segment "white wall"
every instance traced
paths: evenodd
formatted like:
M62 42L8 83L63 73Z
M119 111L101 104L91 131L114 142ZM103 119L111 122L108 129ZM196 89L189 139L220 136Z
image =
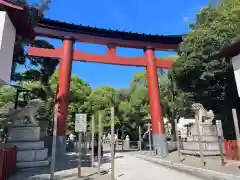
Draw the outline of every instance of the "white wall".
M239 98L240 96L240 54L232 58L233 69L234 69L235 80L237 87Z
M2 11L0 11L0 85L5 84L10 84L10 80L12 63L13 54L15 39L16 35L16 31L6 12Z

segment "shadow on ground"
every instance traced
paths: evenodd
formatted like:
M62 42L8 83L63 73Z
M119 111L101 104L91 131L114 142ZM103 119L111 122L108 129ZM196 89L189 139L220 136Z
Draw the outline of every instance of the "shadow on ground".
M75 153L68 153L64 156L60 157L56 157L55 175L56 175L55 179L73 179L75 176L77 180L78 155ZM47 167L41 167L28 169L24 169L18 170L16 174L12 176L9 180L38 180L36 179L42 180L46 180L50 178L50 165ZM97 169L91 167L91 156L86 154L85 153L82 157L82 169L83 179L86 180L94 179L97 174ZM101 161L101 164L109 163L110 162L110 158L108 156L104 156ZM100 175L104 175L108 173L107 171L102 171Z

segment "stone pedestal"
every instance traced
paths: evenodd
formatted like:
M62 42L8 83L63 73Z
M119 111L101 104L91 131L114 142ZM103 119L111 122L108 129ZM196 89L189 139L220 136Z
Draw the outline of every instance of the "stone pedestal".
M218 155L220 154L220 150L217 133L216 125L215 125L208 123L201 123L200 126L200 131L202 140L203 154L206 155ZM182 153L197 155L200 154L199 139L198 140L199 136L197 130L197 124L194 124L190 126L189 131L190 131L186 137L186 141L182 143L182 147L183 147Z
M8 136L7 138L8 144L16 145L18 149L17 150L17 167L20 168L25 168L34 167L45 166L49 165L48 150L48 149L44 147L44 142L40 140L40 127L32 125L33 124L26 124L22 122L24 121L14 121L12 125L9 127L8 132Z
M123 146L124 150L130 150L130 140L128 135L127 135L125 140L123 142Z

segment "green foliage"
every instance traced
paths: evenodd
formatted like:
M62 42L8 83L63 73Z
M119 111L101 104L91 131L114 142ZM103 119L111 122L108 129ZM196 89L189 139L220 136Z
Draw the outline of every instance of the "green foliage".
M54 72L58 63L59 63L57 59L53 60L53 59L46 58L34 57L35 58L27 56L27 51L25 51L25 47L30 46L36 47L40 47L54 49L54 47L46 41L44 40L40 40L32 39L34 40L26 39L22 38L24 37L17 36L15 42L14 51L13 56L12 71L11 77L12 81L27 80L41 80L42 83L47 84L49 79ZM29 19L30 23L35 24L44 17L44 12L49 9L49 8L51 1L49 0L42 0L37 4L30 5L29 1L23 0L15 0L15 2L22 4L28 9L29 15ZM22 74L21 73L16 71L16 70L18 66L22 66L24 67L26 71Z
M112 103L113 105L114 99L114 95L116 92L117 91L113 88L109 86L101 86L101 87L94 89L90 95L88 99L90 104L91 110L95 112L95 111L102 110L103 110L111 106Z
M9 102L15 103L14 102L16 91L13 87L9 86L4 86L0 88L0 107L1 107Z
M209 6L201 10L200 13L196 15L196 22L190 24L192 30L185 36L180 48L179 59L174 63L173 70L173 77L176 81L179 88L185 92L189 92L192 93L195 100L201 103L208 109L212 109L216 113L218 118L223 120L224 126L232 128L232 124L231 109L235 107L239 107L239 104L231 61L225 58L217 59L213 57L218 51L239 39L240 21L240 4L238 0L222 0L218 3L212 2ZM232 132L227 129L225 136L233 136Z
M71 88L69 104L68 119L68 131L72 132L74 131L75 119L75 114L78 113L89 113L90 111L88 104L89 105L87 101L89 96L91 93L91 87L77 76L72 76L71 81Z

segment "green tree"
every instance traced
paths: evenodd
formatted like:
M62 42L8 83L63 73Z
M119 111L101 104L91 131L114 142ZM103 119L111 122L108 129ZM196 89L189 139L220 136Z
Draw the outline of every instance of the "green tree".
M129 125L131 123L130 120L131 110L131 106L129 100L130 102L130 90L128 89L122 89L118 90L115 96L114 102L115 114L116 118L118 121L118 123L116 125L116 130L117 128L119 133L120 131L121 135L121 140L122 138L122 141L125 136L125 134L130 134L130 130ZM123 146L122 147L123 149Z
M16 37L13 56L12 71L11 78L13 81L26 80L40 79L43 83L47 84L49 77L53 74L58 63L58 60L51 60L48 58L42 58L38 57L38 58L29 57L25 48L25 47L30 46L48 48L53 49L54 47L46 41L42 40L32 39L27 39L20 36L16 36ZM37 4L30 4L29 1L23 0L16 0L13 2L19 3L23 5L28 9L29 15L29 21L33 26L40 20L44 17L44 12L48 10L51 2L50 0L42 0ZM26 69L25 73L18 72L16 71L18 66L22 66Z
M71 81L71 86L70 101L68 111L69 109L68 115L68 119L67 123L68 127L68 131L73 132L74 132L75 120L75 114L78 113L85 113L89 114L91 112L88 106L89 105L87 101L89 96L91 93L91 87L85 82L78 77L76 76L72 76Z
M189 92L193 94L194 100L201 103L208 109L213 109L219 119L223 119L223 124L225 136L232 136L233 134L231 129L233 128L232 124L231 109L235 107L239 107L239 101L237 97L237 93L231 61L225 58L217 59L214 56L218 51L226 46L228 46L239 38L240 22L240 5L238 0L221 0L219 3L213 2L207 7L201 10L199 14L196 15L196 22L190 24L191 30L184 38L184 40L180 47L179 59L174 63L173 70L173 75L176 80L178 87L185 92Z
M175 122L176 119L178 123L179 118L182 117L187 117L189 114L189 109L191 101L190 100L191 95L192 94L183 92L182 90L176 87L176 84L174 79L173 79L171 71L170 70L169 74L165 75L159 77L160 94L161 100L161 104L163 112L163 116L168 119L171 124L171 133L172 141L176 141Z
M10 102L14 103L14 102L16 91L12 86L2 86L0 89L0 107L1 107Z
M89 95L87 104L89 108L89 112L91 112L91 114L95 115L95 124L98 125L98 113L101 112L102 118L103 127L104 131L108 131L110 126L110 109L114 104L116 92L116 90L110 86L101 86L97 88L92 90L91 94Z
M54 101L56 97L57 88L58 84L58 71L59 73L58 69L51 77L49 81L50 86L46 89L46 85L42 84L41 80L35 81L24 81L23 86L31 92L32 97L29 98L40 98L44 101L45 105L40 108L37 115L37 119L41 122L47 122L44 124L49 124L50 132L51 134L52 123L54 115L53 109L54 105ZM67 128L68 132L73 132L74 130L75 118L75 114L78 113L88 113L89 109L87 105L88 96L90 95L91 91L91 87L77 76L72 76L71 79L71 85L69 103L68 110L69 114L68 112ZM2 96L6 102L6 100L10 98L9 96L4 96L0 93L0 101Z

